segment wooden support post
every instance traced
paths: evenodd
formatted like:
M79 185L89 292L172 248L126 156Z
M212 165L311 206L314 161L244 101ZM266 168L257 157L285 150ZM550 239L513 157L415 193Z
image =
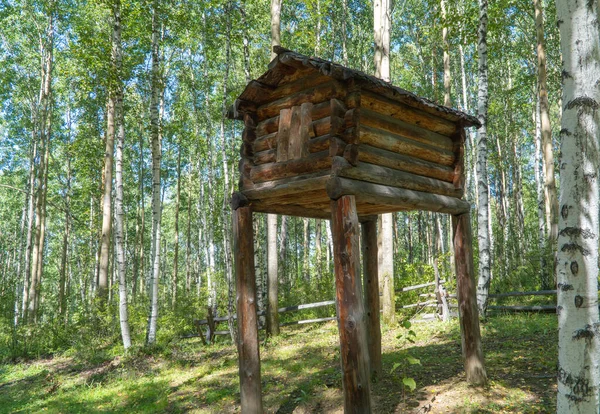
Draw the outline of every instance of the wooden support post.
M236 208L234 195L232 202L234 208L233 217L234 253L237 286L238 351L241 403L242 413L263 413L261 391L260 361L256 301L256 293L254 261L254 251L252 217L252 208L243 204Z
M382 371L381 346L380 309L378 271L377 225L376 221L370 220L362 223L362 242L364 283L365 295L365 307L367 314L367 338L369 350L370 368L370 372L372 381L376 381L381 375Z
M355 200L355 196L343 196L336 200L332 200L331 204L332 220L332 235L334 247L334 256L336 287L336 293L342 374L344 394L344 413L371 413L369 370L369 354L366 331L365 315L360 277L359 231Z
M462 350L467 381L472 384L481 385L487 383L487 378L482 350L478 312L475 287L472 245L472 236L470 224L470 212L458 215L454 215L452 219L454 234L455 264L457 279L458 307L459 311L461 334Z

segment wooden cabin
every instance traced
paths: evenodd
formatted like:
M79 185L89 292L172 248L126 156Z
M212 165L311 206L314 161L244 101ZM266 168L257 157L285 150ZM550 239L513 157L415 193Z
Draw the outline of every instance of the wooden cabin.
M469 213L470 204L462 199L464 192L463 156L465 141L465 127L480 125L477 119L454 109L444 107L376 78L325 60L306 56L275 46L276 57L262 76L248 84L231 109L230 116L244 122L241 151L239 191L233 195L234 223L234 249L238 294L239 353L242 406L244 412L261 412L260 367L256 316L251 212L259 212L328 219L332 222L338 317L346 412L370 412L369 382L371 366L380 364L379 297L377 275L376 219L378 214L410 210L423 210L452 214L463 350L468 381L480 383L485 381L475 294ZM363 228L364 292L360 277L359 222Z

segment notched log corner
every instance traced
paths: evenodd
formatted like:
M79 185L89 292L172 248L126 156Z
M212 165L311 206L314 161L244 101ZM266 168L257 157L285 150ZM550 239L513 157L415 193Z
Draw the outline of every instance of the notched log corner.
M235 192L232 196L230 203L232 210L236 210L241 207L246 207L250 205L250 201L241 193L239 192Z

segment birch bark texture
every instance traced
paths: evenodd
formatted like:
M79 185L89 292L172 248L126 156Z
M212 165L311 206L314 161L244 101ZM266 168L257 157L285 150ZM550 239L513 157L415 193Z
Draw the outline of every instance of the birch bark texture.
M268 298L267 309L268 313L267 318L267 328L268 334L274 336L279 335L278 300L278 282L277 237L277 215L273 214L267 214L267 221L266 231L267 239L267 294ZM277 56L272 47L280 45L280 35L281 25L280 21L281 13L282 0L271 0L271 60ZM282 222L282 226L285 226L285 216Z
M159 45L160 40L159 19L159 0L153 0L152 23L152 86L150 111L152 150L152 239L151 243L152 251L152 274L150 284L150 308L146 341L146 345L153 345L156 340L156 336L158 312L158 284L160 276L161 216L162 209L161 202L161 184L160 169L162 150L161 146L159 105L161 84L160 78Z
M600 119L599 107L600 99L600 54L597 1L580 1L558 0L556 4L563 60L562 93L563 111L560 136L562 156L560 166L560 212L558 224L557 266L556 270L558 286L557 308L559 331L559 352L557 413L598 413L600 406L599 386L600 382L600 326L598 306L597 282L598 274L599 188L598 184Z
M488 81L487 48L488 6L488 0L479 0L480 14L478 32L478 73L479 77L478 88L478 118L482 126L477 130L477 153L476 170L478 213L479 275L477 287L477 304L481 315L485 316L488 303L488 295L491 276L491 255L489 225L489 194L487 170L487 123L488 101Z
M122 57L121 28L121 0L114 0L112 7L113 11L112 56L112 64L116 81L115 89L116 95L114 120L116 125L117 145L115 163L116 196L115 205L115 230L116 260L119 283L119 311L121 334L124 348L128 349L131 345L131 339L128 319L126 273L124 246L124 220L125 216L123 207L124 197L123 174L123 152L125 136L123 104L123 90L121 77Z
M536 44L538 65L537 69L538 81L538 96L540 107L540 121L542 150L544 169L544 185L546 226L548 230L549 241L553 247L556 242L558 232L557 227L558 205L554 168L553 148L549 109L547 86L546 56L545 49L542 0L534 0L536 35Z
M382 302L383 312L383 320L387 323L393 323L395 319L394 283L393 262L393 233L392 229L393 221L393 215L390 213L380 215L381 264L379 268L379 278L382 284L383 296ZM390 82L390 65L389 61L391 18L391 5L389 0L376 0L374 4L374 28L375 50L374 60L375 68L375 76L387 82Z

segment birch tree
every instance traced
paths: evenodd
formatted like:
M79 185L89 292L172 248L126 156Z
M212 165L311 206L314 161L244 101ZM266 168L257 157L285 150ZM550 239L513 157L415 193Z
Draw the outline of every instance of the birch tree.
M153 345L156 340L156 335L158 312L158 287L160 275L161 219L162 206L161 201L161 182L160 169L162 154L162 147L160 137L160 116L159 112L161 89L159 44L160 40L160 29L159 14L160 0L153 0L152 9L152 54L151 77L151 94L150 113L152 152L152 235L151 246L152 270L150 284L150 308L146 340L146 345Z
M113 29L112 38L112 68L114 72L115 92L115 123L117 131L117 146L115 164L116 196L115 205L115 236L116 262L119 285L119 311L121 334L124 348L128 349L131 345L128 314L125 254L124 249L124 221L125 215L123 207L124 192L123 175L123 153L125 137L125 131L123 109L122 60L121 21L121 0L114 0L112 7L112 25Z
M478 118L482 126L477 130L477 154L476 171L478 211L479 276L477 288L477 303L481 315L485 315L488 301L488 294L491 277L491 253L489 227L489 195L487 169L487 122L488 100L488 74L487 51L488 0L479 0L480 12L478 34L478 73L479 77L478 86Z
M557 308L559 331L558 382L557 413L598 413L600 408L600 344L598 300L598 266L599 190L598 179L600 148L598 138L600 134L600 114L598 110L600 103L600 51L598 21L598 5L597 1L581 2L557 0L557 12L563 60L563 89L562 96L563 112L561 126L560 213L558 225L557 273L558 289Z
M278 271L277 238L277 215L273 214L267 214L267 224L266 228L267 240L267 295L268 299L267 308L267 326L268 334L275 336L279 334L278 313L277 315L278 301ZM277 56L273 51L273 46L280 46L281 14L282 0L271 0L271 61ZM285 226L285 221L283 221L281 226Z
M393 256L393 215L389 213L380 216L381 263L379 269L379 278L382 284L383 290L383 297L382 301L383 313L383 320L387 323L393 323L395 318L394 279ZM390 42L391 18L391 5L389 0L376 0L374 4L374 27L375 49L374 64L375 62L375 76L387 82L390 82L390 64L389 60Z

